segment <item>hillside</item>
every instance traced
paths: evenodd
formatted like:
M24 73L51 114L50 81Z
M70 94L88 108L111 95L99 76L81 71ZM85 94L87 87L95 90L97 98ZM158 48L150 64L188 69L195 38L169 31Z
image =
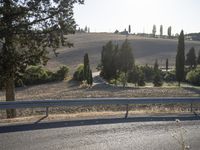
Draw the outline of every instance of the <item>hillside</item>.
M100 63L101 54L102 46L111 39L115 43L120 45L127 37L124 35L120 35L108 33L89 33L91 34L81 33L83 34L68 35L67 37L70 41L74 43L74 48L68 48L64 47L59 49L58 52L60 53L58 57L55 57L51 52L50 57L51 58L48 63L47 67L54 70L60 65L65 64L69 66L72 74L78 64L82 63L83 59L84 53L89 53L90 61L93 71L95 71L97 64ZM175 61L176 52L177 44L177 40L171 39L158 39L141 37L133 35L129 35L128 38L131 44L136 61L137 64L146 64L153 65L156 58L160 65L165 65L166 58L170 59L169 60L169 65L174 65ZM195 48L197 53L200 48L200 42L192 41L186 41L185 43L186 49L186 53L193 45Z

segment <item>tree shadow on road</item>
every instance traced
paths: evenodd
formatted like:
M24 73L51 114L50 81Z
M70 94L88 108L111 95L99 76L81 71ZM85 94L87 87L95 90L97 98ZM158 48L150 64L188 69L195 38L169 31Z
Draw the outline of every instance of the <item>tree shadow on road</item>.
M85 126L94 125L113 124L122 123L141 122L153 122L166 121L174 121L177 119L179 119L181 121L185 121L200 120L200 116L196 116L189 114L191 115L185 115L167 116L153 116L137 117L133 117L125 119L126 118L115 118L97 119L78 120L64 121L49 122L35 123L19 125L0 126L0 133L19 132L26 131L30 131L47 129L64 128L70 127Z

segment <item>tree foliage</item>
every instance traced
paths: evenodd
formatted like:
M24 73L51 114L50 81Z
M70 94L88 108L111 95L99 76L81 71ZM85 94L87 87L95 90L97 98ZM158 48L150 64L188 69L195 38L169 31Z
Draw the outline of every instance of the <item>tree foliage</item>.
M194 47L192 47L189 51L186 56L186 60L185 64L190 66L190 68L196 68L197 64L196 56Z
M153 27L152 32L154 38L156 35L156 25L153 25Z
M172 26L168 27L167 34L168 32L168 37L171 38L172 31L172 27L170 27Z
M185 61L185 45L184 38L184 34L183 30L182 30L179 37L178 42L177 52L176 59L176 78L179 84L180 87L180 81L181 83L184 79Z
M160 25L160 37L164 36L163 35L163 25Z
M199 49L197 60L197 63L199 66L200 62L200 51Z
M128 29L129 35L131 32L131 25L129 25Z

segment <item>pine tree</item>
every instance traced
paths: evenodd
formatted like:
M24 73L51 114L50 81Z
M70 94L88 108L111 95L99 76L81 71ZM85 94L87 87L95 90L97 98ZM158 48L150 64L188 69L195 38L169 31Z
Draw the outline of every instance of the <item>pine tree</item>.
M178 82L179 87L180 85L180 83L184 80L185 72L184 73L185 69L184 71L185 61L185 45L184 38L184 34L183 30L182 30L179 37L178 42L177 50L176 61L176 79Z
M191 69L192 68L196 68L197 64L196 56L194 47L192 47L189 51L186 56L186 63L185 61L186 65L189 65Z
M32 0L21 1L17 0L5 0L1 2L0 8L1 12L0 16L1 20L0 25L0 39L3 39L3 47L0 53L0 75L5 86L6 96L6 101L15 101L15 87L14 83L17 76L23 74L26 68L31 65L46 64L48 60L48 52L47 47L53 49L56 56L57 54L56 49L61 45L72 46L72 43L66 42L66 39L64 38L64 34L74 33L76 29L76 25L75 21L73 17L73 5L76 3L80 3L82 4L84 0L58 0L54 1L46 0L44 1ZM7 117L12 118L16 116L16 111L13 109L7 109Z

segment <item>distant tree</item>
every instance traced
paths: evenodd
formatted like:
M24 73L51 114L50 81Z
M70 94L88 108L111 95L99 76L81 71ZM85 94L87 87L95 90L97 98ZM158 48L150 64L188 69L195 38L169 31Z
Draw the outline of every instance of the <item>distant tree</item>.
M128 77L128 82L136 84L134 85L136 86L139 80L139 67L138 66L134 66L132 70L130 72L129 70Z
M18 0L4 0L0 2L0 39L3 39L3 46L0 52L0 76L2 79L5 88L6 94L6 101L15 101L15 81L19 76L23 74L28 66L35 65L42 65L47 63L48 59L49 48L51 48L56 56L57 54L56 49L60 46L72 46L72 43L67 42L63 34L73 34L76 29L76 24L74 18L73 8L74 4L78 3L82 4L84 0ZM7 109L7 117L12 118L16 116L16 112L15 109Z
M84 80L87 80L88 79L90 67L89 66L89 59L88 54L87 52L84 56Z
M168 37L171 38L172 31L172 27L170 27L172 26L168 27L168 31L167 34L168 32Z
M153 27L152 32L154 38L156 34L156 25L153 25Z
M117 34L120 32L117 30L116 29L114 33Z
M169 67L168 59L167 57L166 62L166 71L168 71L168 65Z
M197 60L197 63L199 66L200 62L200 51L199 49Z
M155 72L159 70L159 67L157 59L156 58L154 65L154 72Z
M84 30L87 34L88 30L88 27L86 25Z
M189 51L186 56L186 60L185 64L190 66L190 68L196 68L197 64L196 56L194 47L192 47Z
M160 25L160 37L164 36L163 35L163 25Z
M162 77L159 71L156 71L155 73L153 82L154 86L159 87L157 86L162 86L163 83L162 78Z
M185 48L184 35L184 31L182 30L178 39L177 53L176 58L176 78L178 82L179 87L180 85L180 84L184 79L185 67L184 69L185 63Z
M131 32L131 25L129 25L128 29L129 35Z
M138 86L145 86L145 76L143 72L141 71L143 70L139 70L138 73L138 83L137 81Z
M88 81L87 81L90 86L93 84L93 83L92 70L90 68L89 73Z
M84 80L88 81L87 82L87 84L92 85L93 81L92 76L92 72L90 68L89 59L89 57L87 53L84 55L84 71L83 69L84 75Z

